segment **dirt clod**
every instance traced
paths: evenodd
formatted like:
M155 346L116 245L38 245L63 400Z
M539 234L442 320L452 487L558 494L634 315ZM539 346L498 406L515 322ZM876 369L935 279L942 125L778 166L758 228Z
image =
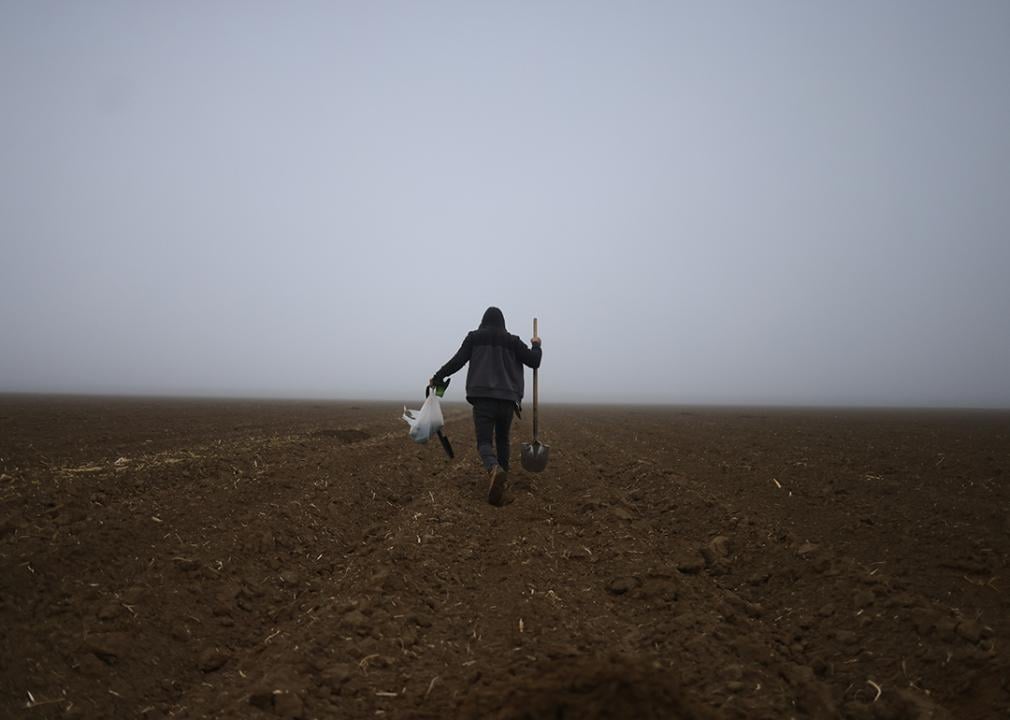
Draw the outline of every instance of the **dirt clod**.
M217 671L225 665L230 657L228 653L218 648L209 648L201 652L198 663L199 669L206 673Z
M121 632L90 634L85 641L86 648L102 661L108 664L114 664L127 656L133 643L129 635Z
M697 574L705 567L705 563L700 555L690 555L679 558L675 563L675 566L679 572L688 575L693 575Z
M300 695L294 692L284 690L274 691L273 698L273 712L277 717L293 720L301 719L304 715L304 703Z
M622 595L638 587L641 583L640 579L633 577L618 577L609 581L606 587L608 592L614 595Z

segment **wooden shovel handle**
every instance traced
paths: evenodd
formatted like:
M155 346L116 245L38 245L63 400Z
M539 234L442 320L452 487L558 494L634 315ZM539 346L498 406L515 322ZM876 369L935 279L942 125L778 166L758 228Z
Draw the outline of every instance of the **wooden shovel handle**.
M534 367L533 372L533 438L534 442L538 442L538 369ZM535 316L533 320L533 336L538 337L538 320Z

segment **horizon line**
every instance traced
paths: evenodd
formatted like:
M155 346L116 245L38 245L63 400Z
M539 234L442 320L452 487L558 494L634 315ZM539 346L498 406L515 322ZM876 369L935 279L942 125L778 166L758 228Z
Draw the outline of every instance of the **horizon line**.
M631 400L625 402L611 399L571 399L538 403L547 406L619 407L741 409L878 410L961 411L1010 411L1010 405L886 404L822 402L796 403L779 402L658 400L653 401ZM211 401L237 401L270 402L399 404L405 401L401 398L381 398L294 395L275 395L196 393L122 392L0 390L0 399L18 397L45 399L71 398L76 399ZM445 400L445 404L467 404L466 398ZM524 405L532 405L531 399L524 397Z

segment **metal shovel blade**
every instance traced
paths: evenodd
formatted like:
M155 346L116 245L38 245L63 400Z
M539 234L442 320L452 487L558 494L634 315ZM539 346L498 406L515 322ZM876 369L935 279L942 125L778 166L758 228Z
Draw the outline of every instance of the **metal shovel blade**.
M523 443L521 453L521 462L524 469L530 472L542 472L546 467L548 462L550 446L535 440L533 443Z

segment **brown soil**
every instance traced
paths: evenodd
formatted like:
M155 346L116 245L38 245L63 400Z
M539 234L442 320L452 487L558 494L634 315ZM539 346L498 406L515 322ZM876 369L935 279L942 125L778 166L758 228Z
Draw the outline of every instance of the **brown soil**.
M515 468L505 507L485 504L466 406L447 406L448 432L458 451L450 462L437 444L414 445L394 404L219 402L5 397L0 409L0 717L51 718L658 718L996 718L1010 714L1010 571L1010 415L1003 413L886 412L548 407L541 414L552 456L546 473L531 476Z

